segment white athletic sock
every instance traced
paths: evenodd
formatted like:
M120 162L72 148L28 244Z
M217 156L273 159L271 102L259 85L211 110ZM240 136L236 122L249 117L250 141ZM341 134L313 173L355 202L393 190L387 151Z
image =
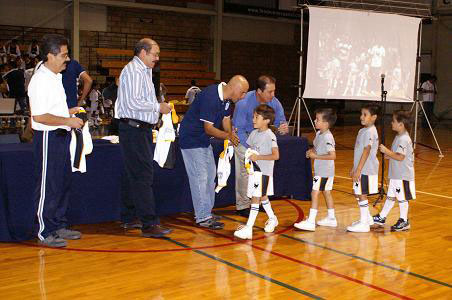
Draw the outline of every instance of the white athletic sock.
M332 209L327 209L327 212L328 218L333 219L335 219L335 212L334 208Z
M395 203L395 201L390 199L389 197L388 197L385 202L383 207L380 213L379 214L382 218L386 218L388 215L390 211L393 207Z
M307 221L311 223L315 223L317 213L317 209L312 209L311 207Z
M363 222L368 223L369 213L370 213L369 211L368 204L368 200L361 200L363 201L358 201L359 206L360 210L360 222Z
M406 200L402 202L399 201L400 217L406 221L408 220L408 214L409 204L407 200Z
M257 216L259 211L259 204L251 204L250 212L248 220L246 225L250 227L253 227Z
M276 217L273 211L269 200L268 199L266 200L261 202L262 205L269 218L274 218Z

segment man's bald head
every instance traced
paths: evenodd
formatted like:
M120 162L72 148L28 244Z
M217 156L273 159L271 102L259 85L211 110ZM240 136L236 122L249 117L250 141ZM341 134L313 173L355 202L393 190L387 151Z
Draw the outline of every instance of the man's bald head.
M231 78L227 84L227 87L229 91L230 89L230 93L228 98L235 102L240 101L238 100L243 99L247 92L249 88L249 84L245 77L241 75L236 75Z
M153 68L157 62L158 62L160 53L160 49L157 43L153 40L149 38L144 38L142 39L136 43L134 50L134 55L140 58L141 61L149 68Z
M154 45L158 45L155 41L149 38L143 38L136 43L134 50L134 54L135 56L139 56L140 52L143 50L144 50L148 53L152 48Z

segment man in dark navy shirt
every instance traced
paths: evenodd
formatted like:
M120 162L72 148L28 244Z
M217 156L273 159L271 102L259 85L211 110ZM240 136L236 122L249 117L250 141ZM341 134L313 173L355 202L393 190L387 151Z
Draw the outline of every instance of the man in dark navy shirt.
M66 93L67 99L68 108L82 106L84 100L91 90L92 80L91 78L77 60L72 59L67 63L66 68L62 73L62 79L64 88ZM83 90L82 94L78 100L77 91L77 79L80 78L83 82Z
M214 229L222 229L224 224L215 220L212 216L212 209L214 205L215 197L215 184L216 170L212 147L209 140L213 137L225 140L230 140L234 145L238 145L239 140L237 135L232 129L232 125L230 117L232 112L230 100L235 103L244 97L249 88L247 80L242 75L235 75L227 84L223 82L219 84L210 85L199 93L191 105L180 126L179 136L180 136L179 142L189 180L193 204L195 211L195 218L198 226Z
M3 75L3 79L7 82L9 90L9 98L16 98L16 104L18 103L20 107L20 111L18 111L18 114L23 114L26 109L26 99L25 82L25 78L23 70L19 69L18 68L16 60L14 60L9 62L7 66L7 72Z

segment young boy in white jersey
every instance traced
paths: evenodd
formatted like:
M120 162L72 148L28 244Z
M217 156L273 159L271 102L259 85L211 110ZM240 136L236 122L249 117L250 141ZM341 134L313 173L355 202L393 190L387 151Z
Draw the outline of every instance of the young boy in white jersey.
M380 107L374 104L366 104L361 110L360 122L365 127L360 129L357 136L354 151L354 164L351 170L350 175L353 181L353 191L360 209L360 220L353 223L347 227L347 231L354 232L370 232L370 226L374 224L373 219L369 211L367 195L378 193L378 176L379 162L377 158L378 146L378 133L374 124L380 111Z
M254 173L248 177L248 189L247 196L251 198L251 205L249 217L245 226L241 226L234 232L234 236L243 239L252 239L253 227L259 211L260 202L268 216L268 219L264 227L265 232L273 232L275 228L278 224L278 220L273 211L268 196L273 195L273 175L274 161L279 159L279 152L275 134L268 127L273 123L275 116L274 109L264 103L255 108L253 119L254 130L250 134L246 142L250 147L250 149L255 151L260 154L253 154L249 156L249 160L251 160L254 168Z
M294 224L294 227L302 230L315 231L318 206L318 200L320 192L322 192L326 202L328 214L325 218L318 221L317 225L322 226L337 227L337 221L335 216L333 199L331 193L334 180L334 161L336 157L335 148L335 141L330 129L335 123L337 119L336 113L330 107L316 110L315 128L318 129L316 136L313 142L314 148L307 151L305 156L314 160L314 174L312 191L311 196L312 200L311 207L308 218L305 220Z
M390 150L381 143L380 150L384 155L386 159L389 159L389 168L388 172L389 186L386 200L381 212L373 217L374 223L383 226L390 211L393 207L397 198L400 211L400 217L395 225L391 226L391 231L403 231L411 229L408 219L409 200L416 199L415 191L414 170L414 154L411 139L406 129L410 125L411 117L408 111L399 110L394 112L392 120L392 130L396 131L397 135L394 139Z

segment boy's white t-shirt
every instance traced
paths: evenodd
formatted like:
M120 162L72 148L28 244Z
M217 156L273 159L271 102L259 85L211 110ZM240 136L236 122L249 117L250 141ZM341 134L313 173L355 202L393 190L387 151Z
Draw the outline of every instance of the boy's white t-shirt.
M330 152L335 151L335 141L332 133L328 130L322 134L319 129L316 134L316 136L313 142L315 151L317 155L326 155ZM334 160L326 160L314 159L314 175L322 177L334 177L335 171L335 167Z
M246 142L252 150L258 151L259 155L272 155L272 148L278 147L276 137L274 133L269 129L262 131L256 129L251 132ZM258 160L256 162L260 169L263 174L269 176L273 176L274 160Z
M379 140L378 137L378 133L376 128L373 124L372 126L363 128L359 130L356 140L354 151L354 165L353 169L356 170L362 155L364 148L370 145L371 147L370 153L361 171L361 175L378 175L379 163L377 156Z

